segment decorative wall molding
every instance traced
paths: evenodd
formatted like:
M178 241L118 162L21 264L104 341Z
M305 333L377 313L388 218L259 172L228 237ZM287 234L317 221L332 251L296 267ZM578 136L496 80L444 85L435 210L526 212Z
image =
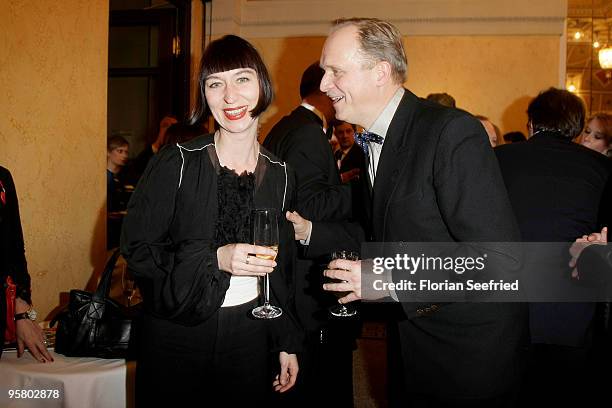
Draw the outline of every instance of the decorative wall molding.
M567 14L567 0L559 0L380 0L376 1L362 0L214 0L212 14L212 32L214 36L232 33L242 35L249 38L319 36L327 35L331 21L341 17L364 16L381 18L391 21L406 35L562 35Z

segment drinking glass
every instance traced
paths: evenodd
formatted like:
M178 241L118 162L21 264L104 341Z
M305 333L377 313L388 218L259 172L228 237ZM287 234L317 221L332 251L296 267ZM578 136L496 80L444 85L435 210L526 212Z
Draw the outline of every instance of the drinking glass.
M346 318L347 317L352 317L356 315L357 311L354 307L350 305L338 304L339 305L332 306L329 310L330 314L336 317ZM331 259L343 259L355 261L359 259L359 255L355 252L351 251L342 250L336 251L331 254ZM350 292L334 292L332 293L338 297L342 297L348 294ZM332 280L336 282L342 282L337 280Z
M266 247L273 249L277 254L279 242L279 233L278 224L279 212L274 209L257 209L252 211L253 229L253 244ZM252 311L253 316L260 319L273 319L282 315L282 309L276 306L270 305L269 294L269 274L266 274L263 279L264 305L254 308ZM274 260L277 255L255 255L262 259Z

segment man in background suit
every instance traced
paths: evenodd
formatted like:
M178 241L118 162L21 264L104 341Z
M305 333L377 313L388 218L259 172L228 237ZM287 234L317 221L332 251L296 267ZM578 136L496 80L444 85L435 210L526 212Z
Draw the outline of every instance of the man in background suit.
M551 88L539 94L530 104L527 111L530 137L527 142L500 146L495 150L523 240L527 242L567 242L567 246L577 238L601 228L598 223L600 203L610 172L608 158L571 141L583 131L585 117L585 108L580 98L569 91ZM534 403L559 404L574 402L583 404L589 396L591 381L585 381L592 373L586 361L592 345L592 326L596 303L530 303L529 308L532 353L525 397ZM565 281L571 280L571 271L563 250L557 258L559 275L550 278Z
M502 242L519 240L519 234L496 160L482 125L467 113L422 100L401 86L406 78L407 63L400 32L389 23L374 18L338 20L325 43L320 62L325 72L320 88L333 100L337 119L360 125L369 132L369 152L366 176L370 187L372 240L378 242ZM525 307L519 304L479 303L460 303L421 305L402 301L402 316L397 318L394 325L398 337L389 344L389 365L398 364L390 372L390 406L503 406L510 401L520 374L522 347L525 339L526 317ZM351 291L340 302L349 302L362 297L361 261L336 260L330 263L324 275L346 282L324 284L326 290ZM504 252L497 252L495 256L510 258ZM316 224L311 233L316 236Z
M365 160L364 152L359 145L355 144L355 126L346 122L337 122L334 127L334 134L339 144L339 149L334 153L335 157L339 164L339 169L341 177L343 183L358 181L362 170L364 170Z
M336 298L322 291L322 268L332 251L344 249L359 250L360 239L346 233L332 234L316 241L322 241L322 250L316 255L327 254L326 260L310 259L308 240L303 241L298 247L300 255L297 261L295 302L298 316L306 331L305 352L299 355L300 373L295 388L280 402L285 405L310 407L321 402L321 390L328 389L324 401L330 406L353 407L352 370L352 355L356 325L353 319L347 322L330 320L328 308L336 303ZM303 73L300 86L301 105L275 125L264 140L264 147L289 164L296 174L297 189L296 210L315 223L341 223L351 218L351 197L349 185L343 185L325 131L331 131L331 123L334 118L334 110L330 99L318 89L323 73L317 62L309 66Z
M125 178L127 182L133 186L136 186L140 178L143 174L150 160L166 143L166 133L169 128L179 122L173 114L167 114L161 119L157 136L154 142L146 145L142 151L129 163L125 171Z

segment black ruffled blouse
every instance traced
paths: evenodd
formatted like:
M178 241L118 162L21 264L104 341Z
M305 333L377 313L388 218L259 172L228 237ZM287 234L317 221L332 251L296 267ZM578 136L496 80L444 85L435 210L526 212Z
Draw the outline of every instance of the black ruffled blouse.
M251 243L250 216L251 208L277 208L282 215L291 207L295 189L294 179L286 165L262 148L254 174L239 175L219 165L212 135L204 135L179 146L175 145L164 147L149 163L128 206L128 213L124 219L121 242L122 252L139 283L147 312L183 325L194 325L203 322L219 309L229 286L230 274L218 269L216 250L227 243ZM271 302L280 306L284 312L281 317L268 322L273 342L272 351L300 351L302 341L302 331L294 316L294 232L291 224L281 217L279 227L279 250L276 269L270 276L270 290Z
M251 224L250 215L251 211L254 207L253 203L255 188L255 175L250 173L245 173L238 175L233 171L225 167L220 167L217 179L217 189L218 215L215 234L215 244L219 247L232 243L249 243L252 241L251 234Z

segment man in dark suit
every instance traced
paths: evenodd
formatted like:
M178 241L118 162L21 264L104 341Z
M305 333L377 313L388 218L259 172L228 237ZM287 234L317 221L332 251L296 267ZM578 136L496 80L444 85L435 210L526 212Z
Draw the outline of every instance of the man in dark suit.
M322 291L322 264L326 263L332 251L344 249L358 250L360 240L346 233L342 235L331 235L322 239L324 244L321 253L328 255L326 260L311 259L307 238L298 246L301 254L297 260L295 301L298 316L306 331L305 352L299 355L300 373L295 387L281 404L295 406L310 406L320 402L321 389L330 389L325 398L325 404L341 407L351 407L353 403L352 374L352 352L354 345L355 322L332 321L329 317L328 308L336 303L336 298ZM296 206L297 211L314 223L341 223L351 218L351 197L349 185L343 185L325 131L334 118L334 110L330 99L318 89L323 73L317 62L308 67L303 74L300 85L302 104L275 125L264 140L263 146L289 164L296 174L297 189Z
M363 126L369 133L361 135L369 151L366 176L370 187L372 240L378 242L502 242L519 240L519 234L494 154L482 125L467 113L422 100L401 86L406 78L407 63L399 31L389 23L374 18L338 20L325 43L320 62L325 72L320 88L333 100L337 119ZM389 364L398 364L390 372L390 406L501 406L511 398L520 373L522 348L525 338L526 308L519 304L479 303L457 303L423 305L401 301L402 313L393 324L398 335L389 344ZM325 284L326 290L351 291L340 302L349 302L361 298L367 280L361 276L361 261L336 260L330 263L324 275L346 282ZM494 256L509 257L502 250ZM316 235L316 224L311 233Z
M610 171L608 160L603 155L572 142L573 138L579 135L584 126L585 108L580 98L568 91L551 88L539 94L529 105L528 110L530 140L524 143L504 145L497 148L496 152L512 205L519 224L523 240L527 242L567 242L567 247L577 238L599 229L599 209ZM583 403L588 396L588 382L584 381L589 375L587 359L592 343L592 326L596 303L531 303L529 307L531 342L533 347L526 394L529 399L554 404L552 398L559 403L573 401ZM565 257L566 253L563 249L558 258L559 281L571 279L571 270Z
M360 179L360 174L365 165L365 158L364 153L360 146L355 143L355 126L346 122L337 122L334 127L334 135L338 141L339 148L334 154L337 161L341 177L343 183L351 182Z

